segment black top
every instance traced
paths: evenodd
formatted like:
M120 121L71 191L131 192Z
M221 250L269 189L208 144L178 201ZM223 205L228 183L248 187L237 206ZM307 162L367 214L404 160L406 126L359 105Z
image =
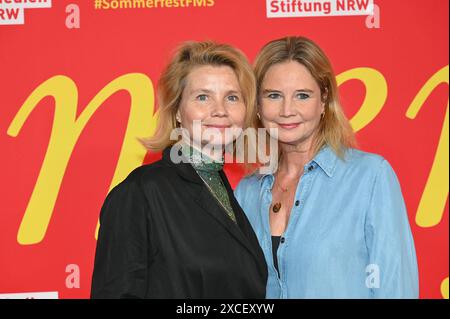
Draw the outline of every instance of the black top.
M280 242L281 236L272 236L272 248L273 260L275 268L277 271L277 272L279 276L278 261L277 256L277 252Z
M237 221L237 225L228 217L190 164L186 163L174 164L170 159L170 148L163 151L163 159L152 164L139 167L129 174L126 179L110 191L102 207L100 215L100 227L94 266L91 293L91 298L265 298L267 268L262 250L248 220L236 200L224 172L219 171L226 187Z

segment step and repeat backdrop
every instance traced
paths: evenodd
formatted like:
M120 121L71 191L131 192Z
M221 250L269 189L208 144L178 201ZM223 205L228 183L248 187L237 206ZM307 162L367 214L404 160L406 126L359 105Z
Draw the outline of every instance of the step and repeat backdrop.
M449 65L449 2L445 0L415 0L403 1L381 0L139 0L0 0L0 190L2 205L0 217L0 298L88 298L95 251L99 212L108 191L127 176L133 168L156 161L161 155L148 153L135 139L154 133L156 108L156 87L160 73L177 45L188 40L213 40L238 46L252 61L261 47L270 40L288 35L302 35L310 38L320 45L329 57L335 70L345 111L356 131L361 149L383 155L393 166L400 180L415 241L419 265L421 298L448 298L449 242L448 207L449 169ZM243 175L243 169L228 164L226 171L234 188Z

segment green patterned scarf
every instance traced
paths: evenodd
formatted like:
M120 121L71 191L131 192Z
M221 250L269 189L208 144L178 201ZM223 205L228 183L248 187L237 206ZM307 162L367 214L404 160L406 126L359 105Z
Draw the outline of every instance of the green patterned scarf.
M229 197L219 173L223 168L224 162L223 158L219 161L213 159L203 153L197 149L184 143L183 142L182 151L184 156L189 159L189 161L199 175L205 183L209 190L223 208L229 217L236 223L236 218L233 210L231 206Z

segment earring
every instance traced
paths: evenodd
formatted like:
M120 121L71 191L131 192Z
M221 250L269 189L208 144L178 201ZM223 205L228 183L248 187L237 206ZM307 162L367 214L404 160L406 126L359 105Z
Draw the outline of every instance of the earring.
M259 112L256 114L259 120L261 120L261 118Z

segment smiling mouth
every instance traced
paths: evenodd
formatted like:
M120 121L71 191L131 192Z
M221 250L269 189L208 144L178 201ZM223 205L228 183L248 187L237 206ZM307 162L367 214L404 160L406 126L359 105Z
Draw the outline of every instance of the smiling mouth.
M279 122L278 126L284 129L293 129L298 127L301 123L296 123L280 124Z
M229 128L232 126L230 125L204 125L205 127L209 128L224 129Z

